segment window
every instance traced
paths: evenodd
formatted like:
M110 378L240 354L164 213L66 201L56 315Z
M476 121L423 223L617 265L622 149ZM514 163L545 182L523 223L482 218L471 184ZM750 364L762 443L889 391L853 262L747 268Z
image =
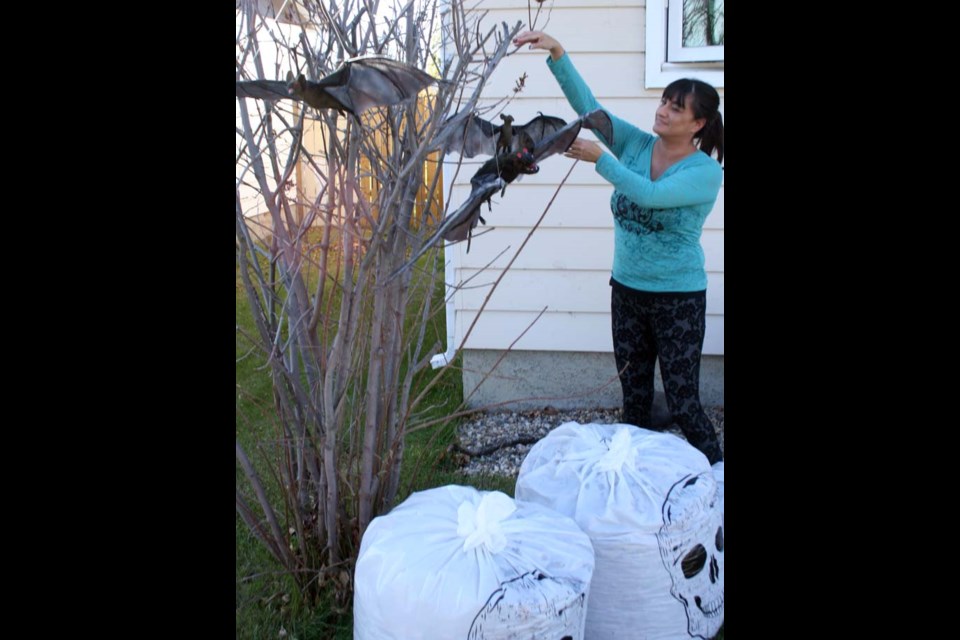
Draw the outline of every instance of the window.
M724 39L723 0L647 0L646 21L646 62L645 85L648 89L663 88L672 81L684 77L696 77L720 88L724 83Z
M667 57L669 62L689 62L724 61L724 0L673 0L668 7L668 53Z

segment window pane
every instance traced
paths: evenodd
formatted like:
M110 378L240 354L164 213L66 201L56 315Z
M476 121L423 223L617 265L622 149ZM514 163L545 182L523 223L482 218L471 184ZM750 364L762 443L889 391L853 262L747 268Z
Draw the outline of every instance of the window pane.
M724 0L683 0L683 16L682 43L684 47L695 47L724 45Z

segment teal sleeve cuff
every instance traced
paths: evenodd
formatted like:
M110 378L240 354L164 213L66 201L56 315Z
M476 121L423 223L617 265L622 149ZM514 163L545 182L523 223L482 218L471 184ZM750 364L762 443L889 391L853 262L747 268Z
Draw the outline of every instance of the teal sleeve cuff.
M616 161L607 151L603 151L595 164L595 169L597 173L604 177L605 172L610 168L610 163Z
M550 54L547 55L546 62L549 69L555 74L561 70L565 70L570 63L568 54L565 50L564 53L559 60L554 61Z

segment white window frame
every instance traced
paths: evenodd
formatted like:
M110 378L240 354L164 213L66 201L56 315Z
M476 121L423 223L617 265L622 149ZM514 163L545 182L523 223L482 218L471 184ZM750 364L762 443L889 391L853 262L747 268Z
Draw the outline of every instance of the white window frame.
M667 0L668 6L668 60L672 62L722 62L724 58L724 45L689 47L682 46L683 0L675 0L671 3Z
M713 62L668 62L667 53L667 24L668 0L646 0L646 16L645 89L662 89L674 80L686 77L694 77L721 89L724 85L724 65L723 61ZM674 4L682 4L679 0Z

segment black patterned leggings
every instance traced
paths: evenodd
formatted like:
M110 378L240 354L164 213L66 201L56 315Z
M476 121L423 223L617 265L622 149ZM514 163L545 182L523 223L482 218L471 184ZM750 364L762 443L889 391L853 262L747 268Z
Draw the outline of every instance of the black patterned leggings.
M705 329L706 292L654 293L632 290L611 279L612 332L615 356L623 393L622 422L650 429L654 389L655 364L659 356L661 374L666 400L674 422L680 429L689 443L704 453L711 465L723 459L715 429L701 407L699 396L699 379L701 355Z

